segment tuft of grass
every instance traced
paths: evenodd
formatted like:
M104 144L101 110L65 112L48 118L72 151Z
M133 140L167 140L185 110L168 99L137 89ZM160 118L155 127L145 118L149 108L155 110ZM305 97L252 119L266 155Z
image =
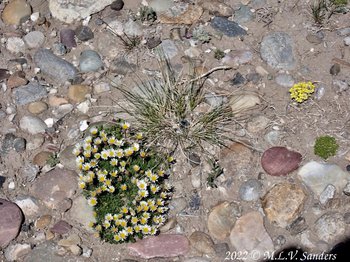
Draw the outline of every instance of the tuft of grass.
M220 50L221 49L216 49L214 52L214 58L218 60L221 60L224 56L225 58L225 54L224 51Z
M138 36L128 36L125 32L123 36L116 34L117 37L121 40L123 45L126 50L130 51L139 46L141 42L141 38Z
M133 118L135 127L148 138L148 142L151 146L155 146L159 150L171 154L180 149L186 156L195 150L199 150L205 152L203 145L207 143L218 146L223 146L229 138L227 135L226 126L233 123L234 116L230 105L226 102L219 106L210 108L207 112L202 113L196 112L197 107L204 102L204 85L205 77L202 76L198 77L193 73L189 79L183 79L181 74L177 76L172 68L170 63L164 54L159 54L159 66L161 70L161 77L147 81L140 80L137 84L137 90L130 90L125 87L118 87L125 97L126 105L120 105L124 112L128 113Z
M46 162L50 167L54 167L55 166L60 162L58 156L58 154L56 153L51 155L50 155L47 160Z
M146 6L144 6L140 8L139 13L139 19L143 22L147 22L145 21L152 22L153 22L157 20L157 15L155 11L150 7Z
M325 18L330 19L331 16L335 13L339 13L343 12L344 7L348 4L348 0L315 0L311 6L311 12L314 20L316 24L321 24L324 22Z

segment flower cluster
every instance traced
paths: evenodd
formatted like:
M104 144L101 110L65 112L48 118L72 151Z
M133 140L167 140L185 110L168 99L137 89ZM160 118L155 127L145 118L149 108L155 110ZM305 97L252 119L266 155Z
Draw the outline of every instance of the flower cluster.
M296 102L301 103L307 100L315 90L315 87L313 83L311 82L300 82L296 84L289 90L290 94L290 97L296 101Z
M159 227L165 223L169 201L172 195L172 188L166 181L166 171L168 167L163 157L145 148L143 144L143 138L141 133L134 133L130 130L130 126L128 122L119 121L116 125L109 127L98 126L90 128L90 133L82 142L77 144L73 151L76 156L77 167L80 171L79 178L79 185L86 195L89 205L93 206L96 216L96 223L91 222L91 226L97 230L101 238L113 243L133 241L146 235L155 235L158 231Z

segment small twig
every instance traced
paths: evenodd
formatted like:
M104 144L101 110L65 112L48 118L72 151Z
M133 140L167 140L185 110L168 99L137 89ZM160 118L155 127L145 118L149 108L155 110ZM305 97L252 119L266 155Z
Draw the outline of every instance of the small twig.
M229 66L220 66L218 67L212 68L212 69L205 73L195 78L190 80L189 83L195 82L209 75L215 71L220 70L229 70L233 68Z

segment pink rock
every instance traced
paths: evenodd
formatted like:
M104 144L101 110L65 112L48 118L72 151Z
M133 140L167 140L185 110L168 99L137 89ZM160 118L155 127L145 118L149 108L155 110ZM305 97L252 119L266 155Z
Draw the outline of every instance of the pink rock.
M189 250L189 241L185 236L172 234L163 234L163 235L148 237L144 239L128 245L129 250L132 255L136 255L146 259L157 257L173 257L186 254Z
M261 161L262 166L265 171L269 174L273 176L284 176L288 174L298 168L300 163L302 159L302 155L297 152L291 151L284 147L272 147L265 151L262 156Z
M65 221L63 220L61 220L55 224L50 230L51 232L56 233L61 235L69 232L72 227L72 226Z
M2 199L0 199L0 247L3 248L7 246L18 234L20 229L23 218L23 216L20 208L15 204L6 200Z

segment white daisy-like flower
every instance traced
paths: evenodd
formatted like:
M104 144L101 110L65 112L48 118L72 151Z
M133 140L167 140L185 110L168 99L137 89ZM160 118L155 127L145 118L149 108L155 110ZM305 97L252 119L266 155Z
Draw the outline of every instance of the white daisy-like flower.
M113 215L109 213L108 212L105 216L105 220L109 221L113 220Z
M90 130L90 132L92 135L96 135L98 133L98 129L96 127L92 127Z
M94 156L95 159L100 159L101 158L101 154L99 153L95 153Z
M129 129L130 125L130 123L126 122L125 122L121 124L122 129L126 130Z
M117 166L118 162L118 160L114 158L110 160L110 164L113 166Z
M92 141L92 137L90 136L88 136L84 139L85 143L91 143Z
M109 143L107 144L114 145L116 141L116 138L113 136L112 136L110 137L109 137L107 142Z
M124 143L123 139L119 140L116 140L115 143L116 146L122 146Z
M103 150L101 153L101 158L105 160L107 160L109 156L109 151L107 150Z
M85 161L84 157L80 156L79 155L76 159L76 163L84 163L84 159Z
M83 148L83 149L87 151L91 151L92 149L92 145L89 143L84 143Z
M139 151L140 145L137 143L133 143L132 147L135 152L138 151Z
M127 238L128 234L129 233L125 230L123 230L119 232L119 237L120 235L121 240L125 240Z
M145 190L147 187L147 183L143 180L138 180L137 183L138 188L141 190Z
M132 147L128 147L130 148L126 148L124 151L124 153L126 156L130 156L134 153L134 149Z
M82 181L83 182L79 182L79 188L84 189L86 187L86 183Z
M143 198L146 198L149 194L150 193L146 190L139 190L138 193L139 196Z
M116 149L116 155L118 158L122 158L124 155L124 151L122 149L118 149L117 151Z
M106 176L103 174L98 174L98 181L100 182L104 182L106 180Z
M91 206L95 206L97 203L97 199L94 197L92 197L88 199L88 204Z
M115 150L111 148L111 149L108 150L108 154L110 158L112 158L116 156L116 151Z
M158 178L159 177L155 174L152 174L149 179L150 179L151 182L156 182Z
M84 171L88 171L91 167L92 166L88 163L84 163L86 164L83 164L82 168Z
M91 156L91 151L84 151L83 154L85 158L90 158Z
M108 189L109 194L110 193L114 193L115 191L115 187L113 186L109 186Z
M100 145L102 143L102 139L100 137L96 137L94 140L94 144L96 145Z
M148 225L143 225L142 228L142 233L146 235L150 234L151 232L151 227Z
M145 174L149 179L152 175L152 171L151 170L147 170L145 173Z
M108 229L111 225L109 221L105 220L103 223L103 227L107 229L107 227Z
M78 156L81 152L81 148L79 147L78 149L77 147L73 149L72 153L76 156Z

